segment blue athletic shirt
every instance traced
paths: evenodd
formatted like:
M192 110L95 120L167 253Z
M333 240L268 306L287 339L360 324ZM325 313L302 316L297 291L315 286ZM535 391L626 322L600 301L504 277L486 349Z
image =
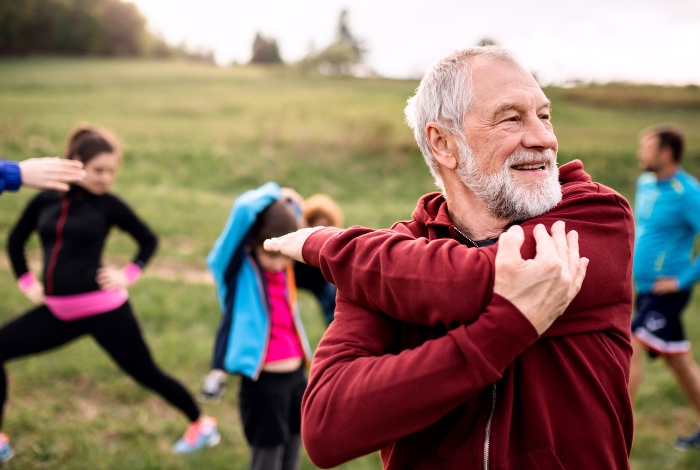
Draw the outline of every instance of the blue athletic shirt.
M689 290L700 277L700 265L694 257L692 252L696 234L700 233L700 185L695 178L680 168L673 176L659 181L653 172L645 172L638 178L635 206L636 229L633 276L639 293L650 293L654 281L660 277L677 277L681 290Z

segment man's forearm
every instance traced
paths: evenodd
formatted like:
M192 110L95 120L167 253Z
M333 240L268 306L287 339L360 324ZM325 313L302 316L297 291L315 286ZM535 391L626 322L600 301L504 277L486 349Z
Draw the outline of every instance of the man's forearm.
M314 233L307 239L303 250L305 261L320 268L327 280L335 284L346 299L405 322L429 326L442 325L450 329L457 325L470 323L484 310L492 296L495 251L465 247L453 239L428 240L393 231L354 227L346 230L326 229Z
M470 248L450 239L428 240L392 231L353 228L347 230L325 229L310 235L303 247L304 259L310 264L320 267L328 280L336 284L343 295L355 302L404 322L429 326L444 325L448 328L473 321L488 302L493 291L494 261L498 245L486 248ZM590 265L580 294L572 303L568 311L576 315L565 314L545 333L546 337L583 332L595 323L598 331L617 323L616 319L608 318L600 307L616 302L628 295L621 280L628 279L634 233L631 212L626 201L611 191L592 193L588 190L584 193L575 193L550 212L521 224L526 239L521 250L523 258L532 259L536 252L533 230L538 223L543 223L548 230L556 220L565 220L567 230L578 230L581 255L590 258ZM599 318L594 322L589 321L591 316Z
M303 405L302 433L308 454L315 463L323 467L329 467L377 450L427 427L501 377L504 370L517 356L538 338L536 331L515 307L500 296L495 296L488 308L473 324L456 328L443 337L427 341L418 347L395 354L388 353L396 339L392 321L383 315L370 312L339 297L336 319L325 335L315 355L309 383Z

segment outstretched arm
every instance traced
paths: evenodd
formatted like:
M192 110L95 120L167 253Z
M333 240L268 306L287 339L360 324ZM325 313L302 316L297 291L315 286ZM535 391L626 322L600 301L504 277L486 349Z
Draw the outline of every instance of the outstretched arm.
M320 268L328 281L336 285L344 297L367 308L385 313L394 318L411 323L427 325L443 324L449 328L472 321L488 304L492 293L495 251L471 249L451 239L429 240L389 230L376 230L360 227L345 229L317 227L298 231L280 238L265 241L265 249L278 251L297 260ZM450 313L444 308L449 305Z
M431 240L386 230L379 231L357 227L346 230L327 228L318 232L304 231L269 242L268 248L280 250L297 259L302 259L312 265L320 267L327 279L337 285L340 292L350 300L405 322L424 325L443 325L449 328L473 321L489 302L493 288L494 261L498 245L487 248L470 248L450 239ZM566 221L566 228L576 230L580 236L581 252L592 259L588 280L582 287L587 293L574 300L576 315L566 316L559 323L568 323L547 333L572 334L582 327L603 329L613 319L601 318L602 310L596 307L616 302L628 294L621 279L629 278L633 232L631 212L625 200L604 187L597 194L590 191L574 193L550 213L521 224L526 238L521 251L526 260L536 255L534 228L540 222L549 228L558 220ZM593 322L576 322L588 316L596 316Z

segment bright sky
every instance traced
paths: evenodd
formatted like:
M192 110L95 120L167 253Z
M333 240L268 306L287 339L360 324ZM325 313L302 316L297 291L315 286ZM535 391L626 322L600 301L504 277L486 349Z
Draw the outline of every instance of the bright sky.
M602 81L618 80L666 83L700 83L700 0L505 0L495 1L453 0L263 0L247 1L225 0L133 0L147 18L151 29L160 32L168 41L213 49L218 63L246 62L250 59L253 39L257 31L277 40L284 61L297 61L307 54L310 44L320 49L333 41L340 11L345 7L349 12L350 28L356 37L364 40L369 51L366 63L382 75L393 77L419 77L436 61L456 49L474 45L483 37L493 38L501 45L515 51L519 58L544 83L560 83L574 79Z

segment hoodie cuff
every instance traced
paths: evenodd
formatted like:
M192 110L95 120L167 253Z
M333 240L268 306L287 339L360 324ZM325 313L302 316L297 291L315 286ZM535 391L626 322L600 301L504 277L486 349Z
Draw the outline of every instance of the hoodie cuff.
M2 164L2 171L4 178L4 190L13 191L17 191L21 185L22 180L21 177L21 171L18 162L10 161L3 161Z
M302 248L302 257L305 263L315 267L320 267L320 254L323 247L327 241L343 232L343 229L332 227L326 227L326 228L315 231L306 239Z
M455 331L458 344L467 360L480 356L493 368L499 379L506 367L512 363L523 351L534 343L539 337L535 328L519 309L506 299L498 294L493 294L492 302L488 305L486 312L482 313L477 321L472 324Z

